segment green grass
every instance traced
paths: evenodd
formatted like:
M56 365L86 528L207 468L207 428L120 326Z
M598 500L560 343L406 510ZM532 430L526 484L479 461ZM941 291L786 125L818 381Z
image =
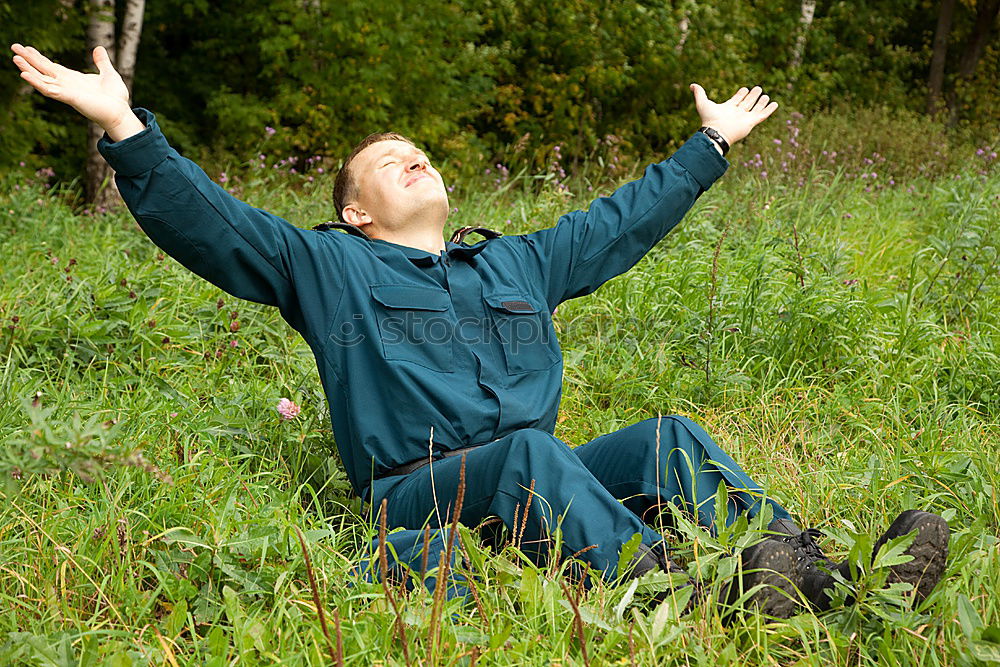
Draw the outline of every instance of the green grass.
M838 557L863 558L872 540L902 508L921 507L943 513L953 526L949 568L935 594L915 609L901 591L882 589L884 566L864 575L860 604L774 623L751 615L724 626L711 600L682 616L671 599L656 609L632 601L629 588L595 585L578 603L589 664L967 664L1000 659L1000 551L996 540L1000 521L1000 328L997 221L1000 217L1000 173L966 149L965 168L866 192L860 164L809 164L764 180L737 163L668 238L634 269L588 297L561 305L555 317L567 365L557 436L574 445L653 415L679 413L695 418L790 510L830 534L825 548ZM405 654L381 585L359 582L349 572L374 530L335 460L324 400L309 350L272 309L235 301L159 254L124 212L87 217L15 172L0 193L0 436L6 444L0 469L6 482L0 509L0 664L323 664L331 659L294 528L302 528L331 634L338 613L346 663L402 664ZM559 572L526 567L513 549L489 555L464 534L482 606L446 603L432 643L433 598L421 590L399 598L409 657L441 664L583 664L584 652ZM478 222L510 233L548 226L562 213L609 189L596 162L566 186L527 187L530 174L506 182L458 183L452 227ZM327 218L325 185L265 179L248 170L236 187L247 200L307 226ZM677 558L708 578L711 599L732 566L720 553L753 537L743 524L714 538L682 523ZM305 406L298 420L282 422L274 409L281 396Z

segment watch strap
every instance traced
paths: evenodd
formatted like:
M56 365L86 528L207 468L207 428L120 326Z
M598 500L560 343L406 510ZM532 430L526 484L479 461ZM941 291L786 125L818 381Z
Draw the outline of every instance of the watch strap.
M698 130L706 135L711 139L717 143L721 149L723 157L727 154L730 148L729 144L718 131L713 128L707 126L703 126Z

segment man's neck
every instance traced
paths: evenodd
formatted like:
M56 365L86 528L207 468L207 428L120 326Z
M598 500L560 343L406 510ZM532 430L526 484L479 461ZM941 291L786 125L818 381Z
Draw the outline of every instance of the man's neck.
M446 248L441 229L408 229L385 232L375 237L385 241L422 250L436 255L441 253Z

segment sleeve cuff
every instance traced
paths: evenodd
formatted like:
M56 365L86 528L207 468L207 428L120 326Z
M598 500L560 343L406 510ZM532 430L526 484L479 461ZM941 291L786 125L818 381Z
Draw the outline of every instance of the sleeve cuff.
M696 132L687 142L678 149L673 158L694 176L703 189L707 190L715 181L723 175L728 167L729 162L720 155L711 139L701 132Z
M151 170L167 157L170 148L159 128L153 113L143 108L132 109L140 120L147 126L142 131L118 142L113 142L106 132L98 142L97 149L116 173L126 177L134 177Z

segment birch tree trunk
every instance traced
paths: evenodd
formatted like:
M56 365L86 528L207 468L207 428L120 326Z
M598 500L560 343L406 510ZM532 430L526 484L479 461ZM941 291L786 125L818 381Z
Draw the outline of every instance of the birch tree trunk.
M126 0L122 24L118 31L117 49L115 37L116 29L115 0L90 0L90 14L87 31L87 43L90 51L100 45L106 48L113 64L121 75L131 95L134 77L137 51L142 30L145 0ZM120 200L111 168L97 151L97 144L104 131L96 124L88 123L88 152L85 181L86 199L95 210L107 209Z
M809 30L814 18L817 0L802 0L801 7L800 28L792 54L790 65L790 69L795 70L801 66Z
M690 15L686 12L679 22L678 27L679 27L680 35L679 41L675 47L675 51L678 55L682 53L689 34L690 26Z
M933 50L928 81L928 87L927 110L928 114L933 115L939 111L942 94L948 42L955 10L956 0L942 0L940 8L933 44Z
M114 183L112 170L97 150L97 144L104 131L96 123L90 122L88 126L88 151L86 164L85 185L86 200L96 209L108 208L118 197ZM87 45L90 52L98 46L105 46L112 61L115 62L115 0L90 0L90 13L87 31Z
M116 63L116 68L121 75L131 95L135 69L137 51L142 31L145 0L126 0L125 10L121 27L120 26Z

